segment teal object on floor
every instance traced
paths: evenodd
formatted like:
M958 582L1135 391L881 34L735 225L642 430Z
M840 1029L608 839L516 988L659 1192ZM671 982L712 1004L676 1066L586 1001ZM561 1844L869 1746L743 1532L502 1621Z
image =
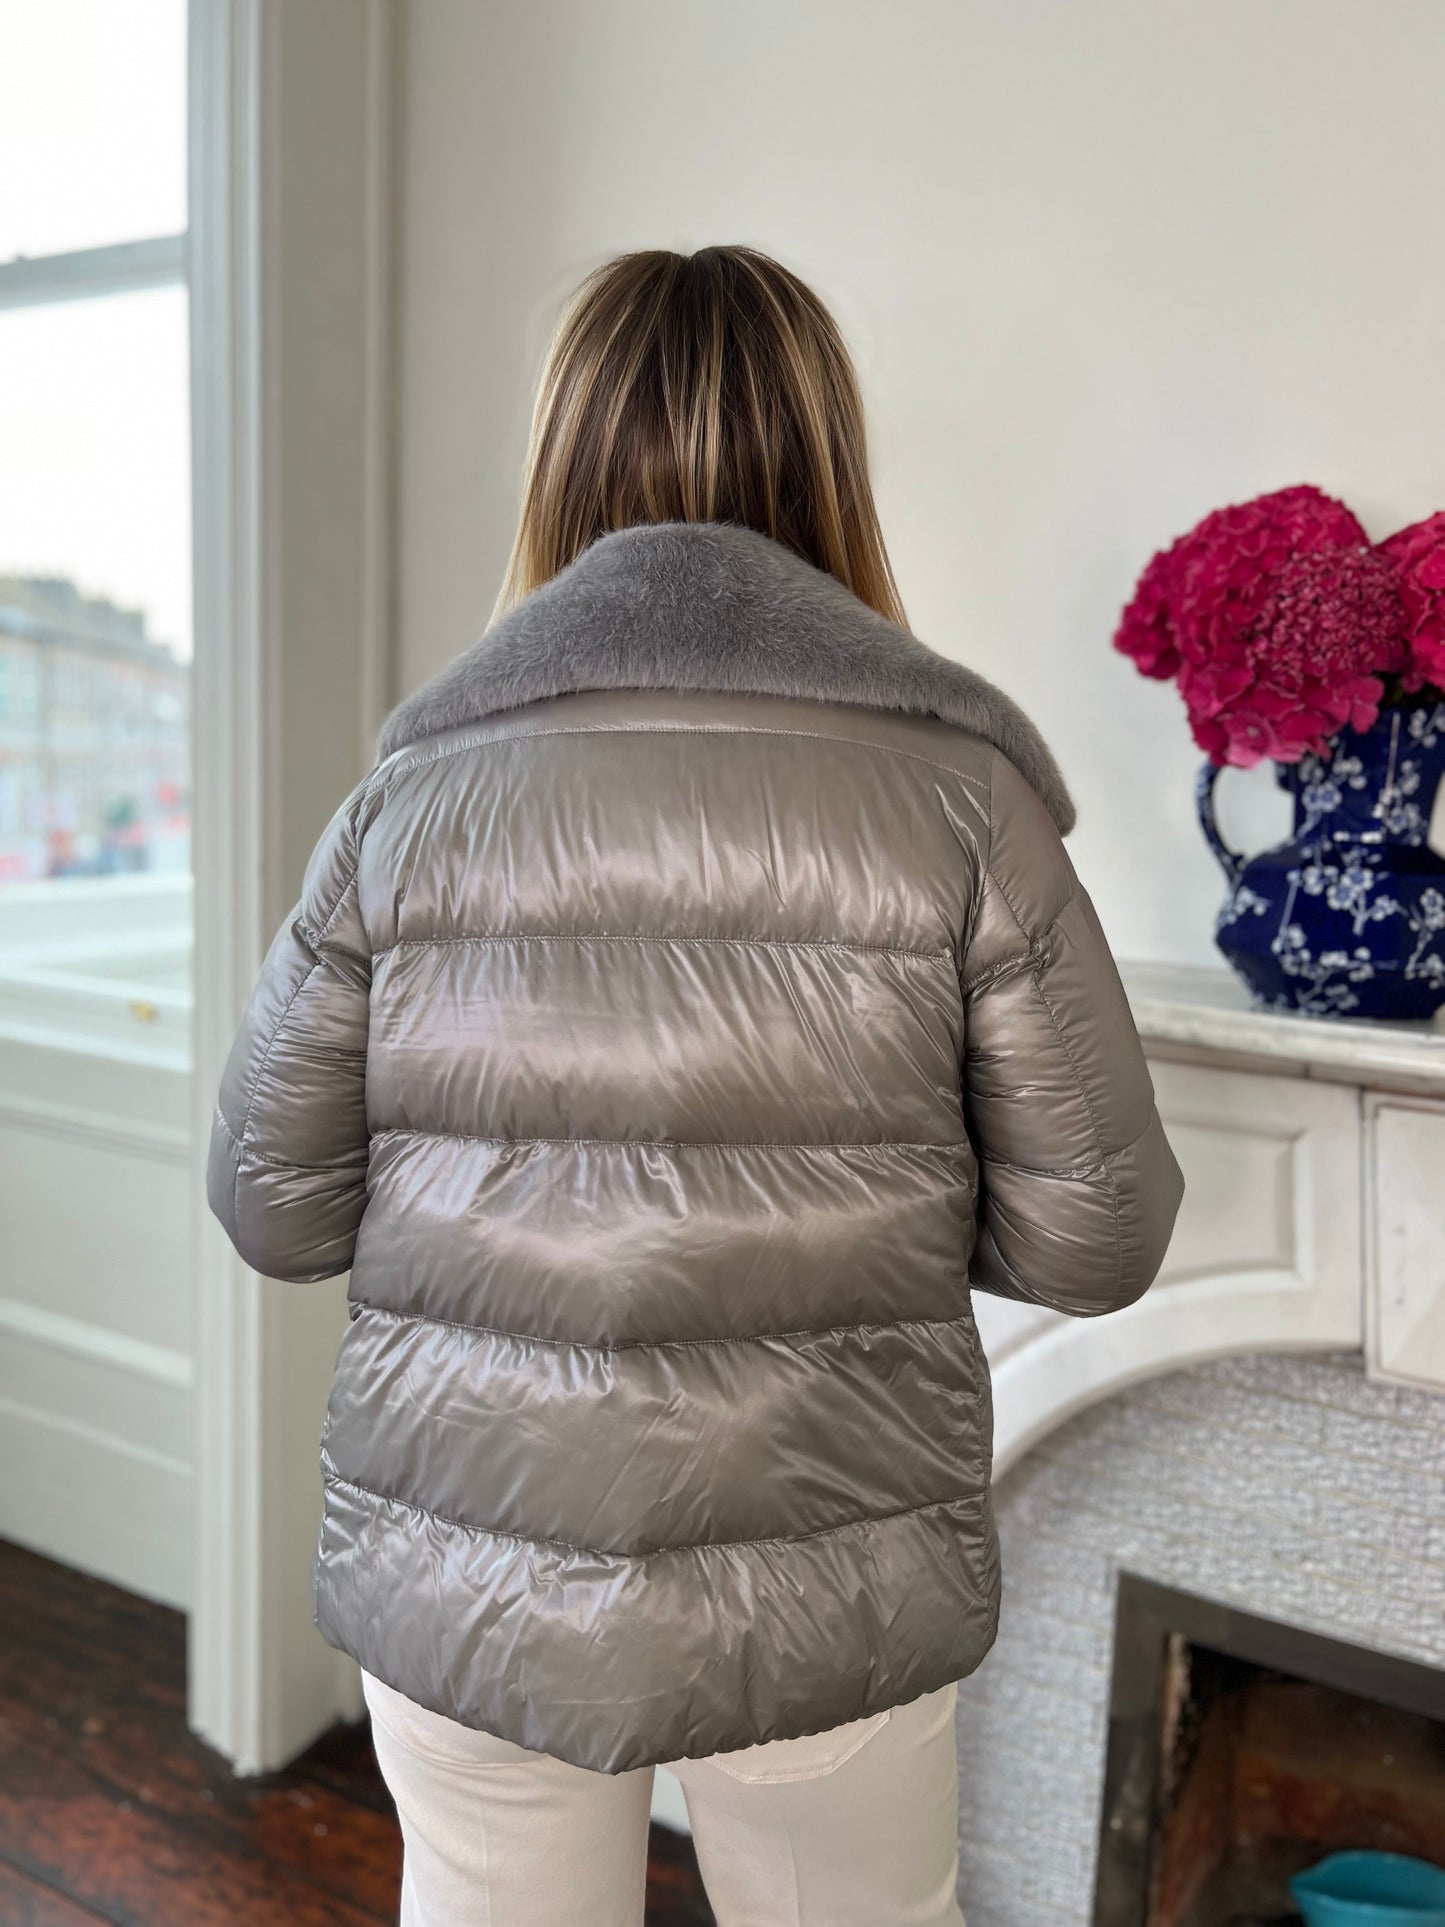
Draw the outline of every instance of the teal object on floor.
M1375 1851L1349 1851L1334 1854L1289 1882L1292 1894L1303 1913L1307 1927L1445 1927L1445 1869L1410 1857Z

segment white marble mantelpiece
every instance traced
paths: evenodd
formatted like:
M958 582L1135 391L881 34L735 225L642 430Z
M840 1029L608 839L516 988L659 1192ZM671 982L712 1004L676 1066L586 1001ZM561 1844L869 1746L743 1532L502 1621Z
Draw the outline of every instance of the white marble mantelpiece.
M1263 1009L1254 1004L1240 981L1223 967L1125 963L1120 968L1139 1032L1151 1054L1179 1058L1199 1052L1213 1062L1225 1057L1253 1061L1278 1073L1308 1075L1361 1086L1445 1097L1445 1012L1432 1023L1387 1023L1318 1017Z

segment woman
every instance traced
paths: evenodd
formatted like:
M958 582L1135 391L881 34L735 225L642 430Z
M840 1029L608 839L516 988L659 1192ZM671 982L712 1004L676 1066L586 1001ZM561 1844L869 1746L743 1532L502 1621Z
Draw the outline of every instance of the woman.
M273 946L224 1078L212 1149L210 1201L248 1262L281 1279L350 1274L351 1313L327 1416L316 1617L326 1638L358 1658L407 1848L403 1922L436 1927L639 1922L652 1766L677 1763L711 1900L722 1923L957 1923L953 1695L994 1639L1000 1579L989 1497L991 1410L970 1287L1084 1316L1127 1306L1152 1281L1182 1190L1108 947L1060 842L1074 814L1057 765L1031 724L1001 692L908 635L869 489L861 406L846 349L818 298L776 263L740 247L624 257L585 283L553 342L536 413L520 529L498 615L481 640L391 716L377 762L322 835L296 912Z

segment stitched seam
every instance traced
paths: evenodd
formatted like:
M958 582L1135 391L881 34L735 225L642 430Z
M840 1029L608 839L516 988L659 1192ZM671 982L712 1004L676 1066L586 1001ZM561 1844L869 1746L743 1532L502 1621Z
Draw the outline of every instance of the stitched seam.
M1132 1138L1112 1151L1106 1154L1104 1161L1105 1166L1111 1166L1130 1151L1134 1149L1152 1129L1155 1121L1151 1110L1151 1116L1144 1126Z
M971 1313L962 1313L950 1318L925 1318L863 1321L819 1327L724 1336L623 1341L611 1344L546 1336L442 1318L427 1313L384 1306L360 1299L351 1300L354 1309L401 1323L425 1324L459 1332L606 1355L625 1352L767 1343L900 1330L965 1327L971 1322Z
M433 1140L511 1146L548 1145L570 1145L627 1150L676 1149L735 1150L864 1151L898 1149L964 1151L972 1149L968 1140L777 1141L638 1139L573 1136L513 1136L461 1133L415 1127L389 1127L373 1134L373 1144L385 1138L424 1138Z
M973 918L970 928L970 945L982 912L987 883L990 878L996 832L994 817L994 783L999 755L997 745L991 747L987 770L987 845L984 856L983 869L978 888L978 898L973 907Z
M1067 1041L1056 1011L1043 985L1041 969L1033 973L1035 988L1049 1018L1072 1073L1098 1146L1100 1163L1105 1163L1110 1155L1081 1071L1073 1052Z
M991 1156L987 1161L990 1171L1003 1171L1033 1179L1063 1182L1086 1182L1110 1172L1111 1163L1132 1146L1133 1141L1116 1152L1109 1153L1091 1164L1068 1167L1034 1167Z
M259 1152L250 1147L242 1147L242 1155L246 1162L282 1170L296 1172L350 1171L364 1173L366 1166L366 1154L362 1153L356 1159L314 1162L298 1162Z
M322 961L329 961L334 957L343 957L349 959L370 969L373 959L371 954L359 951L335 941L327 939L319 932L313 942L313 948L319 949L324 942L327 955Z
M990 867L986 873L998 890L1022 934L1029 942L1031 949L1039 949L1053 932L1067 910L1075 900L1077 885L1072 883L1068 894L1042 931L1031 937L1021 914L995 871Z
M985 1494L968 1493L846 1521L836 1525L793 1535L778 1534L746 1539L692 1542L662 1546L639 1552L625 1552L477 1524L443 1514L419 1503L380 1490L332 1471L323 1475L326 1484L342 1488L432 1520L436 1523L480 1536L508 1540L520 1545L542 1546L593 1558L638 1562L678 1553L709 1553L751 1547L797 1545L851 1531L873 1528L915 1515L968 1505L980 1508L985 1502Z
M362 839L355 834L354 819L347 830L356 840L355 857L342 883L331 911L319 931L313 932L298 910L294 919L296 927L313 954L314 960L284 1005L251 1080L246 1110L242 1122L240 1137L232 1139L244 1154L248 1151L250 1122L262 1078L284 1026L299 996L326 960L319 952L358 876L362 850ZM385 782L367 783L359 800L365 802L378 789L384 790ZM336 944L335 950L371 967L369 958ZM238 1161L233 1194L233 1213L238 1207L240 1165ZM258 1153L249 1153L265 1162L275 1162ZM301 1166L282 1166L295 1169L308 1168Z
M1121 1205L1117 1177L1113 1168L1115 1162L1137 1146L1152 1130L1157 1120L1157 1114L1151 1105L1151 1118L1135 1136L1106 1159L1106 1168L1113 1194L1118 1260L1115 1282L1107 1310L1111 1312L1119 1309L1126 1296L1135 1295L1125 1293L1123 1279L1123 1234L1121 1216Z
M996 833L993 811L993 778L1000 752L994 747L989 764L988 814L989 832L989 846L985 866L985 876L992 881L1013 917L1020 932L1030 944L1031 949L1040 946L1051 933L1077 894L1077 878L1073 879L1067 896L1043 931L1031 937L1024 919L993 866L994 845Z
M987 879L992 882L1012 916L1021 936L1031 945L1042 940L1042 936L1047 933L1040 933L1036 936L1031 934L1026 925L1020 912L990 863L986 868Z
M978 988L989 984L994 980L1028 968L1038 969L1043 961L1043 949L1065 913L1076 899L1077 885L1073 885L1065 899L1043 930L1031 938L1020 913L996 873L987 867L984 874L994 885L1009 911L1021 935L1027 940L1028 949L1016 957L1006 959L984 969L963 988L965 998Z
M599 735L653 734L662 735L749 735L837 743L847 747L869 749L885 755L913 761L953 776L975 788L986 788L979 778L915 752L863 739L821 731L775 729L758 726L723 724L597 724L588 726L515 731L511 734L480 737L435 750L397 767L392 773L403 774L451 756L500 745L554 737Z
M380 794L384 805L389 772L377 771L365 784L356 800L356 805L346 825L346 833L355 843L354 859L341 884L331 911L316 937L312 948L319 948L321 941L326 938L340 914L347 895L356 884L363 855L364 833L356 828L364 806L369 803L374 795ZM345 950L343 946L335 948L362 961L370 961L358 953Z
M581 933L511 932L484 932L400 939L373 952L373 961L401 949L457 945L599 943L741 947L767 950L840 952L846 954L881 955L936 964L953 962L952 951L931 952L909 947L847 942L843 940L763 939L690 934L589 932Z
M966 1001L981 989L1037 966L1041 952L1041 940L1035 940L1027 951L1015 957L1004 959L984 968L973 977L964 981L960 986L961 997Z
M217 1106L215 1120L246 1162L284 1170L301 1172L335 1170L364 1169L369 1154L365 1150L352 1159L302 1163L262 1152L238 1138Z
M339 916L347 896L356 884L361 860L361 853L359 843L356 857L349 872L343 882L332 910L317 935L313 947L319 949Z
M247 1107L242 1122L240 1143L243 1148L247 1145L250 1121L261 1081L291 1009L311 979L321 967L321 960L317 959L298 982L278 1016L264 1052L252 1076Z
M1115 1275L1110 1294L1111 1298L1117 1296L1122 1284L1123 1242L1120 1199L1118 1182L1109 1162L1110 1156L1079 1065L1067 1041L1056 1012L1043 986L1041 970L1034 973L1035 989L1053 1027L1060 1046L1070 1067L1098 1146L1103 1173L1109 1185L1112 1216L1116 1247Z

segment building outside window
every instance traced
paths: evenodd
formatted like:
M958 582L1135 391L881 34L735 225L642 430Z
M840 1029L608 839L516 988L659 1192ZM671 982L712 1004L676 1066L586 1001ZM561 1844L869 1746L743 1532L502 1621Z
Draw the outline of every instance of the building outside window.
M151 873L170 877L188 874L190 850L189 749L189 662L149 634L145 612L84 594L71 577L0 577L0 882L29 878L57 879Z
M52 967L149 989L185 989L189 976L191 553L187 251L186 0L49 0L9 10L6 23L6 112L0 119L0 179L25 190L0 196L0 1025L6 1021L7 984Z

